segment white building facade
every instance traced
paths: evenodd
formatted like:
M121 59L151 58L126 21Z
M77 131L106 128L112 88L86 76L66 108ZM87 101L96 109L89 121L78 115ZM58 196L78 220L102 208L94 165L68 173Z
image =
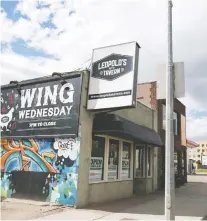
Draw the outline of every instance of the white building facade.
M197 143L197 147L189 146L188 149L188 158L193 160L197 162L199 161L202 162L202 156L207 156L207 141L197 141L199 142L195 142Z

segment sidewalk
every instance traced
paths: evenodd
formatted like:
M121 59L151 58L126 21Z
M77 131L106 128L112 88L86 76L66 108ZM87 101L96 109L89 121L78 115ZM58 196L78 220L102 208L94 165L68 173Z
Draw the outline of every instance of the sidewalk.
M141 197L136 197L128 199L124 199L116 202L113 202L92 207L85 209L81 209L77 210L73 209L60 213L37 219L40 220L165 220L164 213L164 192L158 192L149 196ZM176 190L176 220L206 220L207 210L207 177L193 176L189 176L189 181L193 181L182 187Z

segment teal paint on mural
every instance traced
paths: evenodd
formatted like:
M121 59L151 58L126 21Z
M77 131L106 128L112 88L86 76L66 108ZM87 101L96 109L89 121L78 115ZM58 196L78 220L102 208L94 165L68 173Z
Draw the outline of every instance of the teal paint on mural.
M75 206L77 199L77 183L79 168L80 146L80 136L75 139L70 138L62 139L57 138L53 139L41 139L19 140L1 140L1 162L3 162L1 165L2 172L1 181L1 195L6 198L12 197L15 192L14 184L11 182L19 176L12 176L14 171L27 171L27 175L37 172L42 172L41 177L48 177L43 179L45 186L43 187L42 194L48 202L64 204ZM4 157L8 155L8 158Z
M29 158L33 159L33 161L39 165L40 169L44 172L49 172L48 168L47 167L41 159L42 158L39 158L37 154L29 150L24 150L26 156L31 157Z
M13 175L5 173L1 173L1 178L0 182L1 190L1 197L4 198L10 198L12 195L13 194L15 193L15 190L11 181L11 176Z
M42 190L45 191L47 187L48 195L47 201L50 202L54 203L67 204L75 206L76 205L77 191L77 179L78 175L73 173L74 174L69 173L71 174L57 174L53 175L49 174L47 179L46 180L45 189Z
M8 171L8 166L10 165L11 161L17 160L19 162L15 165L17 166L12 168L15 170L16 170L20 168L22 168L23 164L22 166L21 153L17 152L13 154L8 157L5 165L5 171Z

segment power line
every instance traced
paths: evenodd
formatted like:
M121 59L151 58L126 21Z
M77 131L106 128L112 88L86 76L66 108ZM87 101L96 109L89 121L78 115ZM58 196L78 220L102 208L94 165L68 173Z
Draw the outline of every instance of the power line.
M91 60L91 58L88 59L83 63L78 67L80 68L77 68L73 71L79 71L82 67L83 65L87 63L87 62ZM91 63L91 62L90 61L90 63Z

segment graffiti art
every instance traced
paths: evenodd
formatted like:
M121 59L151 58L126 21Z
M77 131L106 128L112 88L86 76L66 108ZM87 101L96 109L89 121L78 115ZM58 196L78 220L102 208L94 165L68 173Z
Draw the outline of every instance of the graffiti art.
M43 196L46 201L57 203L74 205L76 204L77 188L77 183L79 163L80 142L79 138L74 139L72 138L64 139L56 138L54 139L24 139L20 140L10 139L2 139L0 144L1 150L1 166L0 164L1 172L1 196L6 197L10 197L21 189L25 189L27 185L38 187L43 186L41 193L41 197ZM30 182L25 180L32 180L28 177L33 177L33 183L28 183L24 187L25 183L20 178L24 176L23 180ZM37 177L33 175L38 174Z
M70 173L66 174L49 174L46 180L45 185L43 189L43 194L45 194L48 196L47 197L46 201L54 203L68 204L72 205L76 205L77 182L77 179L78 175L74 173Z
M10 172L16 170L26 171L47 172L55 173L58 172L77 172L68 168L77 166L76 161L78 157L79 151L79 144L77 140L71 138L69 139L29 139L24 140L4 139L1 140L1 163L0 167L2 172Z

